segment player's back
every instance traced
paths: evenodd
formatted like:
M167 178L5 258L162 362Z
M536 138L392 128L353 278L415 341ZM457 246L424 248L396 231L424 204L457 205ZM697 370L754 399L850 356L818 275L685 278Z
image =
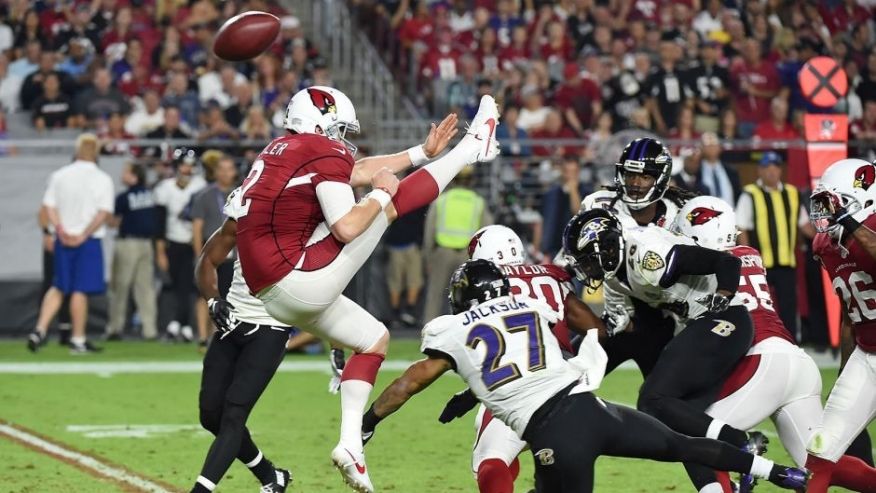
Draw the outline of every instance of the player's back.
M504 296L483 303L472 309L459 314L439 317L427 324L423 331L422 349L424 353L437 352L449 356L455 364L455 370L466 382L477 397L502 421L521 435L533 413L548 399L580 378L582 374L565 361L557 340L550 335L549 323L556 321L556 312L537 300L511 296Z
M279 281L294 268L307 268L301 264L305 246L317 242L326 242L325 249L337 255L343 245L331 235L327 228L317 228L325 220L315 191L318 184L329 181L349 184L353 163L352 157L343 145L320 135L310 134L291 134L275 139L265 147L254 162L246 179L241 186L241 210L238 222L237 244L244 276L251 291L255 293Z
M842 298L848 316L854 326L856 342L864 350L871 353L876 353L876 283L873 276L876 275L876 261L857 240L852 237L844 238L844 244L847 254L825 233L818 233L813 242L813 252L819 259L831 278L833 288ZM864 226L876 231L876 213L861 221Z
M753 320L755 334L752 346L770 337L778 337L795 344L794 338L789 333L775 310L775 304L772 298L760 252L752 247L739 245L729 251L742 261L740 276L740 281L735 298L741 301L748 310Z
M572 292L571 277L566 271L555 265L546 265L524 264L522 265L508 265L500 267L509 281L512 294L535 299L547 305L557 313L560 319L553 327L553 332L563 350L573 352L568 329L565 319L565 299Z

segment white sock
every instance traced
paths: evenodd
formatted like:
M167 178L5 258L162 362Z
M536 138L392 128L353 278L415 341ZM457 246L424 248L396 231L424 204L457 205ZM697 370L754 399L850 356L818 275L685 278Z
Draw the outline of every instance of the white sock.
M85 344L87 338L83 337L71 337L70 342L75 345L81 345Z
M717 440L719 436L721 430L725 424L725 423L717 419L713 419L710 423L706 433L705 437L710 439Z
M211 481L208 479L202 476L198 476L196 482L211 491L212 491L216 488L216 484Z
M768 459L759 456L755 456L751 468L750 473L754 476L758 478L765 479L769 479L770 474L774 465L774 462Z
M354 452L361 453L363 448L361 438L362 419L373 385L363 380L347 380L340 383L341 405L341 424L340 443L349 448Z
M720 483L714 482L707 485L700 489L698 493L723 493L723 489Z
M248 462L245 464L248 468L252 469L253 468L259 464L263 458L263 453L259 450L257 455L252 461Z
M432 176L438 186L439 195L462 169L470 163L466 155L468 151L462 150L458 144L442 157L422 167L425 170Z

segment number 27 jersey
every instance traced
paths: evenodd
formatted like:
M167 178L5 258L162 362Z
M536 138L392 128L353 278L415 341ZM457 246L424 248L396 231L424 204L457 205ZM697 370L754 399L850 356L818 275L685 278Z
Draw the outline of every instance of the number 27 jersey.
M498 418L514 430L518 435L522 435L532 415L544 402L581 377L581 372L565 361L557 340L551 333L549 324L558 321L556 312L538 300L516 296L504 296L483 303L468 311L458 314L439 317L428 323L423 329L421 349L426 355L446 357L453 361L455 371L462 377L479 400Z

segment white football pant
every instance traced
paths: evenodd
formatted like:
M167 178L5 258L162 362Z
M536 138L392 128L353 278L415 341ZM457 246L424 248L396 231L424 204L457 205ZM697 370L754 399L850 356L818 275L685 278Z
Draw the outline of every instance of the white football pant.
M479 407L475 422L476 441L473 447L472 458L472 470L475 476L482 462L489 459L499 459L509 466L527 446L526 442L521 439L513 430L500 420L492 416L482 403ZM488 420L484 427L485 416Z

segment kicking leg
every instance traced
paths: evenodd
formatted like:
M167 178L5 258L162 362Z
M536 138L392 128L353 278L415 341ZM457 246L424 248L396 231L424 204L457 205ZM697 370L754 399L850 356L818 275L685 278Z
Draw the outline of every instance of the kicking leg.
M493 417L491 412L481 405L475 422L476 438L472 454L472 466L475 473L480 493L512 493L514 482L519 472L519 462L516 458L527 445L508 426Z

